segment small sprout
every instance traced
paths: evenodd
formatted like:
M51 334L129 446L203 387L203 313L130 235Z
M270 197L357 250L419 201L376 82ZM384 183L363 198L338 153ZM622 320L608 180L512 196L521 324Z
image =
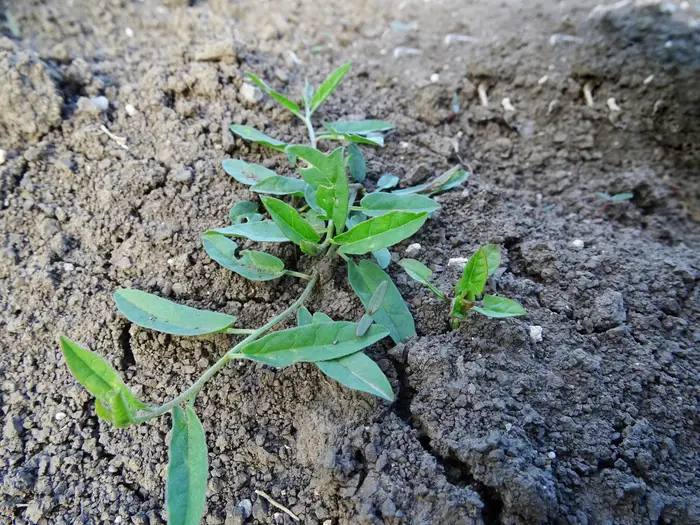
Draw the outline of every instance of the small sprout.
M619 202L632 199L635 195L632 193L623 193L612 195L602 192L596 192L597 196L606 201L613 202Z
M377 186L377 191L381 191L384 190L389 189L396 186L399 182L399 178L391 174L387 173L387 174L382 175L378 181Z
M457 92L453 92L452 97L452 111L454 115L455 115L459 114L460 110L459 97Z
M388 287L387 281L382 281L377 287L374 292L370 300L369 304L367 308L367 315L373 316L379 309L382 305L386 295Z

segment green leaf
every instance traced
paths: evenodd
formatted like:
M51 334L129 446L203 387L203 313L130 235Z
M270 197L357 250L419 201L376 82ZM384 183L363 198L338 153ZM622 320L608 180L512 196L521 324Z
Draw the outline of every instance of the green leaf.
M267 178L252 186L250 190L259 193L278 195L286 195L303 196L307 183L301 180L282 176L275 175L275 176Z
M114 299L119 310L129 321L145 328L169 334L184 336L193 336L210 334L224 331L235 323L236 317L221 313L202 310L178 304L155 295L134 289L119 289L114 294Z
M254 83L271 96L275 100L299 118L302 119L301 111L298 105L270 87L264 82L252 73L248 73L248 75Z
M72 374L79 383L85 387L88 392L96 398L96 409L98 416L123 428L133 422L133 417L138 409L144 409L145 405L137 399L125 385L114 368L97 354L83 348L62 335L60 341L61 349L65 360ZM114 416L115 409L118 414L118 420Z
M330 323L334 322L332 318L326 314L322 312L315 312L313 315L313 324L317 324Z
M267 178L278 175L275 172L261 165L248 163L239 159L227 159L222 162L222 166L225 172L241 183L248 185L253 185Z
M388 281L381 281L373 293L367 307L367 313L371 316L375 314L379 309L382 305L386 296L388 287Z
M456 285L456 296L460 297L471 294L476 296L482 293L488 277L488 262L486 254L483 248L479 248L475 254L470 258L463 272L462 276Z
M303 219L296 209L277 199L273 198L262 198L263 203L273 220L287 237L296 244L300 245L302 240L305 240L314 243L319 243L320 236L307 221Z
M287 144L271 137L249 126L239 125L231 125L230 129L233 133L246 140L266 146L281 152L284 152Z
M309 83L308 78L305 78L305 85L302 94L302 100L305 107L309 107L314 94L314 90L313 86Z
M391 254L387 248L382 248L382 249L372 252L372 254L380 268L384 269L388 267L391 261Z
M448 300L445 294L434 286L428 279L433 274L432 270L419 261L412 259L402 259L399 264L411 278L427 287L441 299L447 302Z
M527 314L527 311L518 303L509 299L489 295L485 295L483 299L483 306L474 306L472 309L486 316L494 318L505 318L519 316Z
M456 166L446 172L426 183L411 187L392 191L392 194L403 195L417 193L423 193L428 195L432 195L444 192L460 184L468 179L469 173Z
M356 182L363 182L366 177L366 161L359 147L352 142L349 146L349 166L351 175Z
M317 201L317 189L313 186L311 184L307 184L305 189L304 196L306 201L310 208L325 217L325 209L321 208Z
M303 326L307 325L312 324L313 320L311 314L307 308L302 305L297 311L297 322L298 326Z
M351 63L347 63L337 69L330 74L314 94L311 101L310 108L312 114L326 99L336 88L342 80L348 70L351 66Z
M419 213L401 212L395 211L379 217L375 217L359 224L350 230L332 239L333 243L340 245L339 252L347 254L363 254L394 245L411 236L424 224L428 216L427 212Z
M596 195L601 198L607 201L612 201L613 197L610 194L602 192L596 192Z
M318 244L309 242L309 241L302 240L300 246L302 253L312 256L318 255Z
M613 195L611 200L614 202L618 202L631 199L635 196L634 195L633 193L622 193L614 195Z
M376 120L363 120L361 121L347 121L323 122L324 127L330 131L340 134L345 134L368 135L391 130L394 128L394 125L388 122Z
M333 193L333 209L331 215L336 234L341 234L344 230L349 208L349 186L345 171L342 148L337 148L328 157L334 178Z
M501 263L501 255L500 246L495 244L489 244L482 247L485 253L487 258L488 268L488 277L492 276L497 270Z
M257 281L264 281L276 279L284 275L284 263L278 257L262 252L244 250L240 252L241 258L236 258L235 254L237 244L224 236L216 233L203 233L201 237L202 244L208 255L215 261L226 268L250 280Z
M166 500L168 512L168 525L199 525L204 511L208 471L208 460L205 433L201 423L192 409L188 406L185 413L179 406L172 409L172 431L169 449L169 461L167 477Z
M371 315L367 313L365 313L360 320L357 325L356 334L359 337L363 336L367 331L374 321Z
M363 213L371 217L384 215L393 211L413 212L415 213L426 212L430 213L434 212L440 208L440 204L428 197L421 195L404 195L385 193L372 193L365 196L360 203Z
M245 237L251 240L259 242L288 242L289 240L278 226L272 221L259 221L237 224L226 227L209 230L205 233L216 233L227 236L238 237Z
M375 322L379 325L386 327L395 343L399 343L415 334L415 327L412 315L398 290L387 274L374 263L368 260L362 260L358 265L348 260L348 278L351 286L362 302L363 306L367 309L375 291L381 282L386 282L388 287L382 305L373 316Z
M230 208L229 215L230 220L234 225L243 222L243 221L254 222L262 220L262 215L258 214L258 204L248 201L239 201Z
M355 335L357 323L340 321L333 322L307 325L271 333L243 348L242 353L250 359L273 366L282 367L299 362L315 362L339 358L356 352L380 340L388 335L388 331L384 327L373 325L362 338Z
M376 363L362 352L357 352L336 360L317 362L316 365L328 376L349 388L369 393L391 402L395 398L389 381Z
M310 167L296 167L303 179L309 184L315 187L322 185L328 186L332 186L335 174L331 168L329 158L317 149L301 145L291 145L286 148L287 154L304 161L308 163Z
M315 231L319 232L326 231L326 224L322 218L326 216L322 214L313 209L310 209L305 212L302 215L309 224L311 224Z
M377 191L380 191L394 187L398 184L399 178L389 173L382 175L378 181L377 186Z
M384 139L382 135L378 134L371 134L366 136L354 134L336 134L333 138L336 140L344 140L353 143L370 145L382 147L384 146Z

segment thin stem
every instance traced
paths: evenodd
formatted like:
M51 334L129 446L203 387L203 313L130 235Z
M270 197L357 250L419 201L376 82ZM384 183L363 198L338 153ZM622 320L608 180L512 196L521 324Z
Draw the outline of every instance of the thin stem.
M237 335L249 335L251 334L256 330L252 329L246 329L230 328L225 331L226 334Z
M294 313L299 308L312 292L314 287L318 280L318 273L314 272L304 291L294 303L263 326L252 333L232 348L201 376L191 386L178 396L170 401L154 409L148 413L134 418L134 423L140 423L161 415L166 413L176 406L180 405L194 397L205 384L222 368L232 359L242 359L247 357L239 351L262 336L268 331Z
M288 270L286 270L285 273L287 275L297 277L306 280L311 280L312 277L310 275L294 271Z
M311 143L311 147L316 148L317 146L317 141L314 128L311 122L311 113L308 105L305 109L305 114L304 121L306 125L308 132L309 138Z

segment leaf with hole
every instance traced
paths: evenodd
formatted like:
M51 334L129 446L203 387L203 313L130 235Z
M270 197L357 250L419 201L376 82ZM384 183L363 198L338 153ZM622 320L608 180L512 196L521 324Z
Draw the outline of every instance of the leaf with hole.
M415 213L395 211L382 216L372 218L356 226L350 230L334 238L331 242L340 245L339 252L347 254L363 254L391 246L398 243L416 233L428 218L427 212Z
M263 221L248 222L210 230L205 233L217 233L221 235L233 237L244 237L257 242L289 242L289 240L279 227L272 221L267 220Z
M300 108L297 104L278 92L274 90L264 82L252 73L248 73L248 75L253 82L264 91L269 94L272 98L299 118L303 119Z
M389 173L385 173L387 174L382 175L378 181L377 186L377 191L381 191L384 190L389 189L397 185L399 181L399 177L396 176Z
M489 244L482 247L486 255L488 267L488 277L491 277L496 271L499 267L501 263L501 255L500 246L496 244Z
M249 141L274 149L281 152L284 152L287 144L282 141L273 138L249 126L241 125L231 125L230 129L233 133L242 138Z
M244 347L242 352L247 358L273 366L282 367L299 362L315 362L339 358L356 352L380 340L388 335L388 331L383 327L375 325L371 327L363 337L356 336L357 323L338 321L301 326L271 333Z
M313 243L319 243L320 236L307 221L303 219L297 210L285 203L277 199L269 198L262 198L263 203L273 220L290 240L296 244L300 245L303 240Z
M425 212L432 213L438 210L440 207L439 203L428 197L421 195L400 195L380 192L367 194L360 202L363 213L371 217L385 215L393 211L412 212L416 213Z
M235 256L237 244L233 241L222 235L215 233L203 233L201 238L204 249L211 258L222 266L250 280L257 281L264 281L276 279L284 275L284 263L279 258L263 252L244 250L240 252L240 259Z
M399 291L386 273L374 263L368 260L361 260L358 266L353 261L348 261L348 277L350 284L365 308L369 308L371 298L381 283L386 281L387 291L381 306L373 316L376 323L387 328L394 342L398 344L406 339L415 335L415 327L413 318Z
M349 145L349 166L351 175L356 182L363 182L366 177L366 162L361 150L354 142Z
M298 179L276 175L265 179L250 187L253 192L276 195L284 195L303 196L306 188L308 186L306 182Z
M474 306L472 309L488 317L497 318L506 318L519 316L527 314L527 311L518 303L509 299L488 295L484 295L484 297L481 306Z
M316 365L327 375L347 387L356 390L365 392L384 399L390 402L394 399L393 391L387 378L376 363L362 352L355 353L335 360L317 362Z
M225 314L198 309L178 304L150 293L133 289L119 289L113 294L118 310L131 322L145 328L155 330L159 332L182 336L196 336L222 332L234 324L236 317Z
M480 295L483 291L485 285L488 278L488 262L486 253L483 248L479 248L477 251L469 260L463 271L462 276L456 285L456 297L462 297L466 296L468 297Z
M257 212L258 208L258 204L248 201L239 201L231 207L229 214L229 218L233 224L238 224L245 221L250 222L254 222L262 220L263 216Z
M256 164L248 163L242 160L236 159L227 159L222 162L222 166L225 172L230 175L239 182L248 185L256 184L265 179L277 175L275 172L263 166Z
M311 100L310 111L312 113L330 96L337 87L351 66L351 63L347 63L338 68L330 74L314 94Z
M395 126L388 122L377 120L363 120L361 121L347 121L323 122L323 126L330 131L340 134L371 135L392 130Z
M192 408L187 407L185 413L179 406L172 409L172 429L169 447L169 463L167 473L166 504L168 511L168 525L199 525L204 511L208 472L208 459L205 433L201 423Z

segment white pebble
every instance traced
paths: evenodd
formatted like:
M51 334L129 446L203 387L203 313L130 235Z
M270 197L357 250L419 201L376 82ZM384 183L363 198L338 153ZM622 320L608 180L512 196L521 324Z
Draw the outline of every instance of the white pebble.
M419 243L413 243L408 246L404 254L408 257L413 257L419 253L422 247Z
M510 98L507 97L502 99L502 106L505 112L514 112L516 111L515 107L511 104Z
M550 451L547 455L550 460L552 460L556 459L556 453L552 451Z
M256 87L251 84L243 83L240 89L240 93L246 101L252 103L256 103L262 100L263 96L262 92Z
M131 104L126 104L125 109L128 115L131 116L135 116L137 113L137 109Z
M98 96L90 99L92 103L98 110L102 111L106 111L109 107L109 101L106 97L102 96Z
M4 164L6 161L7 157L7 153L4 149L0 149L0 165Z
M579 239L574 239L571 244L574 249L579 250L583 249L585 245L583 240Z
M132 28L128 27L125 28L125 33L128 38L133 38L134 36L134 32Z
M508 433L510 431L512 427L512 423L508 422L506 423L505 424L505 428Z
M431 83L437 83L439 80L439 74L435 73L433 73L430 78Z
M534 325L529 327L529 334L530 338L533 343L537 343L542 342L543 338L542 336L543 330L542 326Z
M422 53L420 49L404 47L396 47L393 52L393 56L397 59L404 56L416 56Z
M456 257L458 258L450 258L448 261L448 267L456 266L462 269L465 267L469 259L461 257Z
M681 10L685 10L689 9L690 5L688 1L682 1L679 5L679 6Z
M542 85L546 83L548 80L548 75L545 75L538 80L538 85Z
M607 105L610 111L613 112L620 112L621 108L618 106L614 97L610 97L607 101Z
M644 85L647 85L653 81L655 77L656 76L652 74L645 78L643 82Z
M71 263L63 263L64 271L68 273L74 270L75 268L75 266Z
M60 421L66 417L66 413L62 412L57 412L55 415L55 419Z

